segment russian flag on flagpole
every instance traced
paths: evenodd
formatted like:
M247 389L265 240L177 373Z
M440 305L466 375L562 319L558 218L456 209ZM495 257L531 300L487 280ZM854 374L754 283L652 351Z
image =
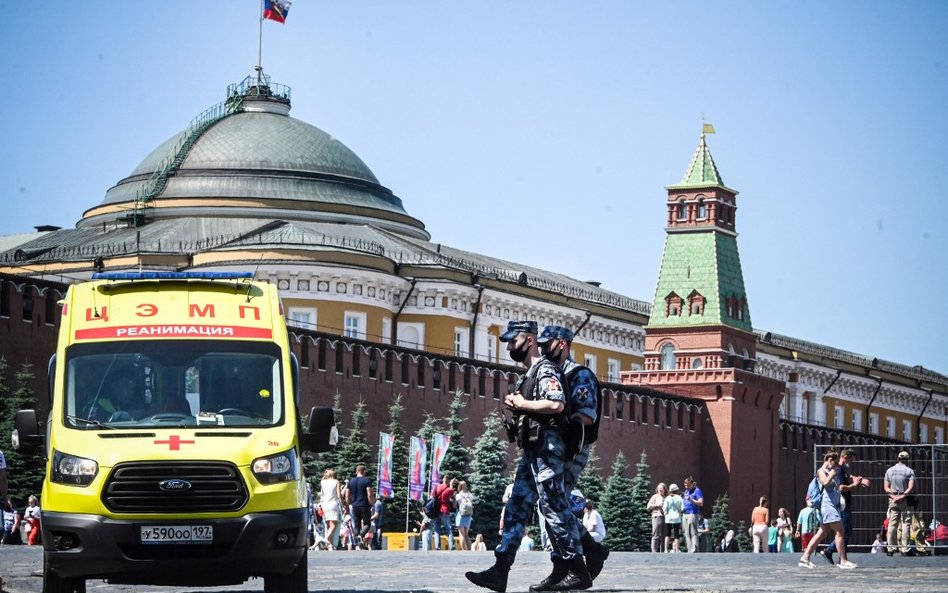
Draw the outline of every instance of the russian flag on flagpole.
M263 15L265 19L273 20L284 24L291 4L291 0L264 0L264 11Z

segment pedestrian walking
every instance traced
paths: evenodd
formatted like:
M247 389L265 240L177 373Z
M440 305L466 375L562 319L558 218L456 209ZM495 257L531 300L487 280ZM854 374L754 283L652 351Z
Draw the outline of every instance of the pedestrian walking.
M500 340L507 343L507 350L512 359L527 366L527 370L517 383L513 392L505 397L505 405L514 415L515 423L508 424L508 430L515 435L521 455L517 465L512 493L505 506L502 540L495 550L495 564L482 572L469 571L464 576L476 585L500 592L506 591L508 576L525 531L527 521L537 500L544 515L553 547L552 557L569 566L567 577L547 590L587 589L593 584L583 559L579 523L569 506L568 491L564 489L565 442L561 427L566 420L561 370L554 364L540 355L537 343L537 325L535 321L510 321Z
M841 498L838 481L841 473L839 465L839 453L834 449L830 449L824 456L824 462L817 471L817 477L823 489L820 511L822 521L822 525L805 550L799 562L800 566L810 568L814 566L810 558L818 545L824 537L833 534L841 561L836 565L842 569L851 569L856 568L856 564L848 560L845 544L841 516L839 510Z
M844 448L840 454L841 475L840 479L841 505L840 515L844 531L844 542L848 546L852 533L852 514L853 510L852 491L859 487L866 488L870 485L870 481L864 477L852 475L851 465L856 459L856 452L850 448ZM834 564L833 555L836 551L835 541L831 541L823 551L823 555L830 564Z

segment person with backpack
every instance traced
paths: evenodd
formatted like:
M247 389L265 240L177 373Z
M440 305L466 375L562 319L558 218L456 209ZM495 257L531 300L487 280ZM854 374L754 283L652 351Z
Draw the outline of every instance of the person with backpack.
M816 477L821 487L821 492L814 494L812 486L808 489L808 496L813 506L819 500L822 524L814 537L806 548L799 562L799 566L807 568L814 568L810 558L824 537L833 533L840 560L837 566L842 569L856 569L856 564L848 559L845 543L845 535L840 512L840 506L841 496L839 488L839 481L841 477L841 469L839 465L840 455L835 449L830 449L824 456L824 463L818 468Z
M508 437L516 440L522 454L517 464L512 492L505 506L501 543L494 549L495 564L482 572L467 571L464 576L475 585L499 592L506 591L508 577L528 522L537 501L544 516L553 548L552 555L558 565L566 568L566 577L545 590L563 591L588 589L592 582L584 560L578 519L572 514L569 502L569 491L564 486L566 405L560 368L540 355L537 340L538 327L535 321L510 321L500 340L507 343L507 350L512 360L523 364L527 368L503 403L515 418L506 423Z
M844 533L844 539L847 546L853 534L852 523L852 490L858 487L868 488L871 482L866 478L852 474L850 464L856 461L857 456L855 450L851 448L844 448L840 454L840 470L839 489L841 493L842 502L840 512ZM824 557L830 564L834 564L833 555L836 550L834 542L830 542L822 553Z
M574 334L569 328L555 325L547 325L537 339L541 352L545 358L556 364L562 370L569 422L566 431L566 458L564 481L567 491L571 492L576 488L578 480L589 459L589 448L597 439L602 407L602 400L598 381L594 373L586 367L575 362L570 353ZM581 539L586 565L592 581L599 575L610 550L592 536L582 524ZM544 581L537 585L537 590L545 590L543 587L557 583ZM562 570L554 569L549 578L554 580Z

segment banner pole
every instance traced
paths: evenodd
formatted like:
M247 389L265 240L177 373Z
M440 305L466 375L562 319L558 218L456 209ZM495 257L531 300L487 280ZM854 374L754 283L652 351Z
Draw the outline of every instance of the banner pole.
M406 476L406 503L405 526L405 533L409 534L409 517L410 511L411 489L411 474L412 462L411 441L411 437L409 437L409 444L408 451L409 455L408 464L409 470ZM406 534L406 538L410 541L410 539Z

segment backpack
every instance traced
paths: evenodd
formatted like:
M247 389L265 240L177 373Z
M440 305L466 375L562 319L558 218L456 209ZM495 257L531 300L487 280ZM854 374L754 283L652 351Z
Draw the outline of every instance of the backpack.
M471 495L467 493L457 498L458 502L458 510L462 516L472 516L474 507L473 502L471 499Z
M820 508L824 491L824 487L816 474L809 484L807 491L807 496L809 500L809 506L813 508Z
M429 497L424 506L424 514L430 519L437 519L441 516L440 507L440 487L435 489L434 494Z
M576 406L572 399L572 393L571 384L577 373L583 370L589 371L589 376L593 379L596 401L596 421L591 425L586 427L584 434L584 444L594 444L598 438L598 433L602 412L603 404L600 386L598 380L593 372L585 366L581 365L577 365L568 372L563 375L564 384L564 391L570 395L565 398L566 402L565 410L568 419L572 416L573 410Z

